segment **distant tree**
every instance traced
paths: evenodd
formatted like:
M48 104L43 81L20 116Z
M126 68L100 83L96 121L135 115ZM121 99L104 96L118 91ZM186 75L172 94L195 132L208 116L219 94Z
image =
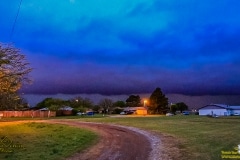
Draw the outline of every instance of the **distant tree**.
M183 102L178 102L180 103L176 103L177 109L178 110L182 113L184 110L188 110L188 106Z
M48 110L57 111L60 107L61 109L61 106L53 104L52 104L46 108L50 109ZM42 108L44 108L43 106Z
M16 110L21 109L21 106L19 104L19 100L20 98L18 94L16 93L1 93L0 96L0 110Z
M94 106L92 101L90 99L86 98L85 99L81 97L77 97L75 98L70 100L69 106L73 107L74 108L93 108L93 106Z
M116 102L115 101L113 105L115 106L113 107L126 107L126 103L123 101L117 101Z
M25 56L20 53L20 50L17 49L12 46L0 44L0 98L0 109L5 109L9 110L17 109L22 107L21 101L21 97L18 93L19 89L25 84L31 83L29 78L27 74L31 72L32 68L29 67L29 64L26 59Z
M175 114L178 109L176 104L171 104L170 108L170 112L174 114Z
M98 105L94 105L92 109L94 112L98 113L100 110L102 108Z
M141 106L141 99L139 95L130 95L126 101L126 105L130 107L134 107Z
M82 101L82 106L85 108L93 108L94 106L93 102L88 98L84 98L83 103Z
M165 114L169 109L168 108L168 98L166 98L164 94L162 92L160 88L156 88L151 95L149 99L149 111L153 113Z
M110 99L105 98L105 99L100 100L99 105L101 107L104 109L104 112L109 113L110 109L111 110L113 106L113 101Z
M114 108L113 110L113 114L121 114L119 113L123 112L124 109L118 108Z
M9 95L1 96L0 97L0 110L25 110L29 108L29 106L25 99L24 99L18 95L12 94L7 94ZM8 97L5 97L6 96Z
M57 110L62 107L66 105L66 101L61 99L55 98L45 98L45 99L37 104L35 108L38 109L45 108L45 107L53 110Z

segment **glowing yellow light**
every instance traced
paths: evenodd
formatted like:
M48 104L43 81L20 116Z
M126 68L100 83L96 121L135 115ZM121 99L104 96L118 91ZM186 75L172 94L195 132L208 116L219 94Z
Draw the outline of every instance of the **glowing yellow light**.
M147 100L144 100L144 108L146 106Z

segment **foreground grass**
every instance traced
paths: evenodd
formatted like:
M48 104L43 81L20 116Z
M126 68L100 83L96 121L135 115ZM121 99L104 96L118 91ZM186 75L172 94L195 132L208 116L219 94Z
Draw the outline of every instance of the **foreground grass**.
M163 136L171 139L175 139L177 141L169 141L169 143L174 143L180 150L183 155L181 158L182 159L190 160L188 159L204 160L216 160L221 159L221 151L237 151L234 149L240 142L240 117L229 117L211 118L199 116L175 116L171 117L161 116L135 116L110 117L99 115L95 116L85 116L61 117L56 119L64 119L68 118L74 121L100 122L105 123L119 124L128 126L132 126L156 132ZM59 157L63 157L62 153L59 152L59 149L55 150L51 148L50 152L45 152L45 150L40 149L42 155L36 155L42 159L51 159L45 157L49 155L60 154ZM28 142L35 141L33 147L42 143L48 142L48 140L52 138L45 138L51 136L46 133L47 137L41 139L31 138ZM66 149L72 146L68 144L69 139L65 142L60 142L59 146L64 145ZM23 134L18 134L18 137L13 140L21 140ZM66 155L70 155L71 151L66 151ZM31 152L39 152L39 150L31 150ZM1 125L0 123L0 135L2 134ZM19 129L12 131L12 132L16 133ZM32 128L42 128L36 126ZM64 134L54 134L59 136ZM67 136L61 138L65 140ZM25 141L21 141L25 146ZM2 159L1 154L0 152L0 159ZM9 119L9 121L17 119ZM16 152L20 154L24 152ZM27 155L31 153L23 153ZM60 159L54 157L52 159ZM11 133L11 130L7 131ZM26 136L22 139L26 139ZM48 148L46 144L45 147ZM48 129L52 127L48 127Z
M15 117L7 118L5 117L0 119L0 122L12 122L17 121L32 120L43 120L58 119L78 119L87 118L85 119L92 118L101 118L110 117L107 115L108 116L104 116L101 114L94 114L96 115L91 116L93 115L89 116L88 115L80 116L61 116L46 118L48 117L40 118L36 117L32 118L28 117Z
M25 160L38 160L47 159L45 160L63 159L71 155L77 151L80 151L93 144L94 144L97 139L97 135L94 133L87 130L71 127L65 125L53 124L38 123L32 122L27 123L13 122L2 122L0 125L0 159L14 160L18 159Z
M181 151L184 156L183 159L212 160L216 160L221 159L221 151L237 151L233 149L240 143L240 117L229 117L213 118L197 116L176 116L170 117L162 116L148 117L141 116L139 117L133 117L115 118L111 117L105 118L85 118L77 119L82 121L97 122L111 123L124 125L128 126L132 126L156 132L160 134L164 134L164 136L168 136L178 140L176 145Z

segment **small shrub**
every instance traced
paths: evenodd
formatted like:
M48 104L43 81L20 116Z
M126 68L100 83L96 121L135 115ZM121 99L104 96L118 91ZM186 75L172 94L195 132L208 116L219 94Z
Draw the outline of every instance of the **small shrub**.
M51 151L55 154L59 152L59 150L55 148Z
M77 115L78 111L77 109L73 109L72 111L72 115Z
M113 110L113 114L120 114L123 110L124 109L116 108Z

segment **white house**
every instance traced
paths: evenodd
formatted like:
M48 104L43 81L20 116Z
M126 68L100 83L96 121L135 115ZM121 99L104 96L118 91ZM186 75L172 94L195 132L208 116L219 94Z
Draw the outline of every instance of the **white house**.
M199 108L199 115L211 115L224 116L228 116L236 114L239 114L240 116L240 106L232 106L221 104L209 104L211 105L207 105L203 107Z
M231 114L236 115L240 115L240 106L230 106L232 109L233 113Z

